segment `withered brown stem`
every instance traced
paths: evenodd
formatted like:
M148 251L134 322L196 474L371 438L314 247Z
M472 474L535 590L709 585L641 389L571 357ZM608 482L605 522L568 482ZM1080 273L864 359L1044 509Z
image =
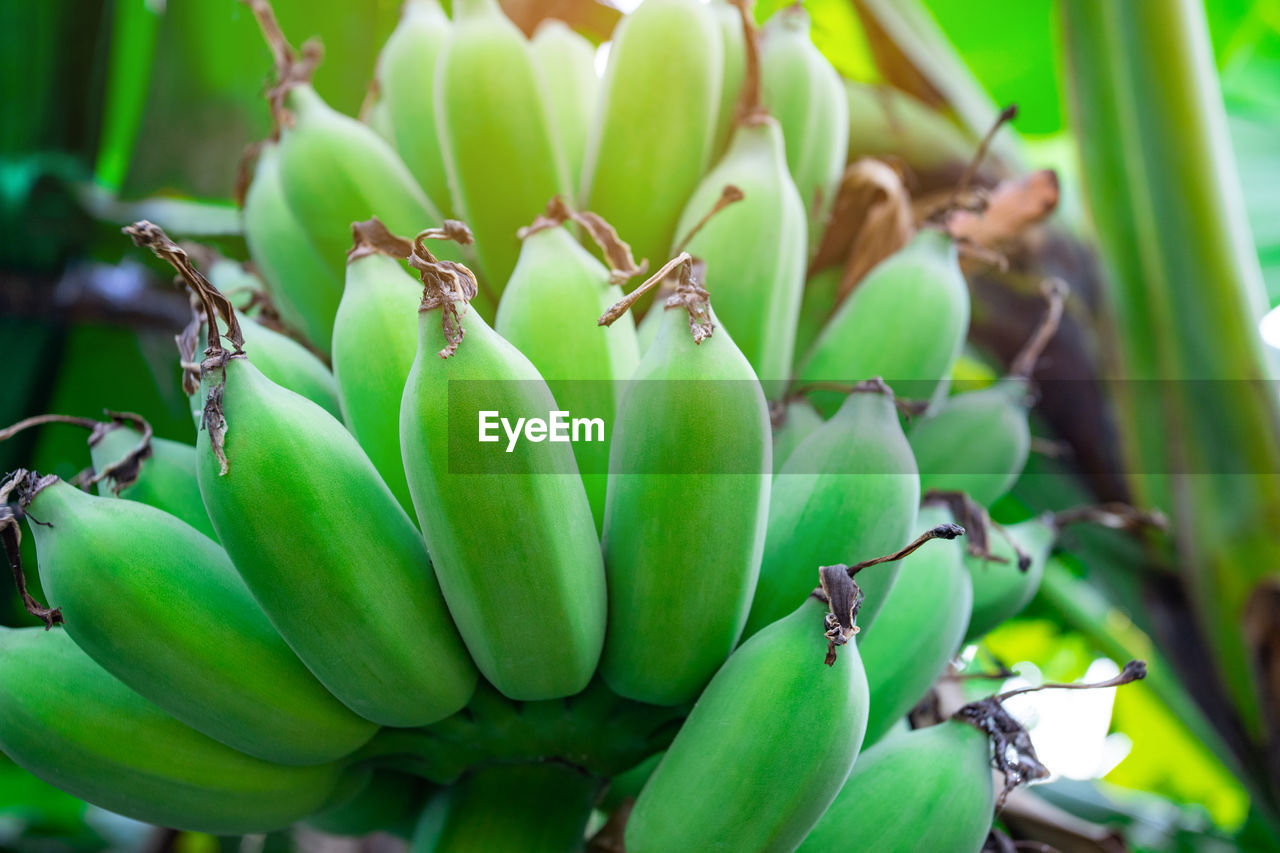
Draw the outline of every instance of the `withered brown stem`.
M1046 312L1040 323L1012 363L1008 378L1030 380L1038 361L1059 327L1063 312L1065 300L1069 292L1069 286L1059 278L1049 278L1042 283L1041 290L1047 304Z
M1084 690L1100 689L1120 686L1125 684L1144 679L1147 673L1147 666L1144 660L1129 660L1122 668L1121 672L1112 678L1097 682L1089 683L1067 683L1047 682L1040 685L1018 688L999 694L995 698L1002 702L1014 696L1051 689Z
M1131 531L1150 527L1166 533L1171 529L1168 518L1158 509L1142 510L1123 503L1111 502L1102 504L1076 507L1054 513L1052 517L1055 525L1059 528L1083 522L1096 524L1111 529Z
M573 211L561 195L556 195L548 203L547 208L529 225L517 231L517 239L524 240L542 231L560 226L569 221L573 221L582 227L600 249L610 272L609 281L610 285L621 285L631 278L644 273L648 267L647 258L636 264L630 246L620 238L615 228L602 217L590 211Z
M900 560L910 555L928 542L937 539L952 540L966 534L966 530L963 526L953 523L945 523L936 526L922 534L902 549L893 553L872 559L860 562L851 566L842 566L851 579L865 569L876 565Z
M480 288L474 272L461 263L437 259L426 246L425 241L429 239L451 240L464 245L473 242L472 234L466 225L456 220L447 220L439 227L426 229L414 237L408 263L418 271L424 288L423 297L419 307L420 313L440 308L442 312L442 325L447 345L437 354L443 359L451 357L457 350L465 334L461 319ZM462 303L461 311L457 303Z
M953 191L953 199L958 198L961 193L966 190L976 175L983 161L996 134L1004 124L1011 121L1017 117L1018 109L1016 104L1010 104L1001 111L982 140Z
M772 120L761 102L760 66L759 53L759 34L752 13L753 0L731 0L740 13L744 37L745 72L734 119L735 125L748 126Z
M15 585L26 611L43 622L47 631L64 620L59 608L50 608L40 604L28 591L21 558L21 534L20 521L26 508L37 494L58 478L51 476L44 476L19 468L0 487L0 536ZM10 504L10 497L16 493L16 501ZM26 515L32 523L39 523L35 518Z
M675 249L677 254L684 252L692 239L718 214L727 207L744 199L745 195L740 188L732 184L725 184L720 195L707 213L703 215L684 237Z

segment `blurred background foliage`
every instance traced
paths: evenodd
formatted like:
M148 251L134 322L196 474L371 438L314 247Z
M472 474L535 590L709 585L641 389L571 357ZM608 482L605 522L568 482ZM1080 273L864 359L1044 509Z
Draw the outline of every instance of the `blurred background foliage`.
M194 428L180 389L172 336L185 317L185 299L165 285L169 276L119 238L118 226L143 215L182 235L209 241L231 256L245 256L231 195L242 149L270 132L263 90L271 60L247 9L235 0L45 0L0 2L0 333L6 367L0 403L0 425L43 411L96 417L105 408L142 413L161 436L191 441ZM1062 780L1030 789L1031 795L1094 826L1122 832L1129 850L1182 851L1280 848L1272 822L1261 817L1218 735L1161 655L1139 613L1115 597L1114 573L1108 599L1084 579L1096 561L1117 560L1114 539L1070 538L1028 613L987 637L973 666L1030 664L1047 680L1079 679L1097 659L1152 658L1152 678L1116 693L1110 730L1128 734L1131 746L1102 782ZM1087 234L1079 185L1079 160L1068 123L1059 12L1055 0L984 0L978 15L971 0L808 0L816 41L846 78L903 88L953 132L957 146L972 145L1000 104L1019 104L1014 130L996 156L1059 170L1065 192L1058 220L1075 234ZM1204 4L1247 212L1272 307L1280 301L1280 0L1215 0ZM275 0L285 33L319 36L327 51L315 85L333 107L357 115L380 47L398 17L397 0ZM92 809L0 759L0 848L47 851L136 847L149 830ZM24 465L69 478L89 463L82 433L56 426L0 444L0 470ZM1033 508L1089 496L1054 461L1038 457L996 517L1023 518ZM553 11L601 42L617 15L588 0L564 0ZM0 602L0 623L31 624L7 584ZM185 835L166 844L195 853L232 847L209 837ZM513 1L510 11L522 24L538 20L553 4ZM759 0L756 14L762 21L786 0ZM1079 851L1125 849L1077 838ZM903 58L924 71L923 80L902 72Z

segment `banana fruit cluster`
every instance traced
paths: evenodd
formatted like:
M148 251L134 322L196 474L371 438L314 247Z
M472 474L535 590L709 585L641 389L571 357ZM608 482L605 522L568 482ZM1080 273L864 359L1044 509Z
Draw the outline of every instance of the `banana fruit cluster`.
M176 269L191 291L194 319L179 341L198 431L192 445L153 438L142 419L119 414L89 427L94 491L24 470L5 479L0 527L20 582L16 543L26 516L48 607L26 598L47 628L0 629L0 748L35 775L109 810L166 826L223 834L265 832L303 821L332 832L401 831L432 852L580 850L594 808L631 853L818 850L979 851L993 820L992 747L976 713L912 733L893 731L962 648L1031 600L1057 528L1032 519L984 548L954 540L1017 480L1028 454L1026 361L993 389L948 397L946 381L967 337L970 307L955 240L944 228L924 227L838 304L820 301L813 338L796 346L807 271L835 198L850 143L849 106L840 78L809 40L804 10L786 7L758 33L746 5L646 0L618 26L602 79L587 40L554 22L527 39L492 0L454 0L451 19L433 0L410 0L380 59L367 124L330 109L308 82L319 52L286 43L265 0L249 0L277 61L270 99L278 130L259 150L243 202L243 223L263 298L233 304L244 270L205 269L154 225L140 221L125 232ZM484 415L568 412L600 417L599 441L538 439L532 424L484 439ZM900 395L927 400L927 414L903 426ZM901 812L930 790L928 816Z

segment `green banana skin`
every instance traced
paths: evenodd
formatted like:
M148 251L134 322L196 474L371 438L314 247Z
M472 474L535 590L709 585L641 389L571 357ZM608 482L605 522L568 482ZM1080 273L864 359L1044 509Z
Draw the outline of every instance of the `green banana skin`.
M321 351L329 351L333 321L342 293L343 280L340 269L325 261L303 224L290 208L280 176L280 149L276 143L267 143L260 152L254 174L242 205L243 230L251 258L262 274L273 303L286 325L301 331L310 342Z
M575 189L582 173L586 144L599 98L600 80L594 67L595 48L589 41L555 19L547 18L540 24L531 41L532 57L541 75L559 151L564 162L571 189Z
M240 753L178 722L99 667L62 630L0 628L0 735L0 747L17 764L47 782L103 808L141 821L181 829L229 836L278 830L326 806L339 787L341 770L337 763L297 768L274 764Z
M550 762L534 764L492 765L475 769L444 795L445 805L430 805L433 816L422 825L422 836L414 838L414 853L571 853L582 849L586 825L601 785L599 780L566 765Z
M969 324L969 294L958 264L956 244L939 230L923 229L906 246L871 270L833 315L798 368L797 379L800 384L823 381L852 382L881 376L908 398L929 399L944 393L952 365L960 354ZM828 416L839 406L839 396L831 392L817 392L811 398L818 410Z
M682 209L698 184L710 160L720 99L723 60L720 28L710 8L696 0L647 0L625 17L615 31L600 102L584 162L583 183L580 189L581 207L601 215L629 240L637 259L648 259L654 267L668 256Z
M452 615L474 661L489 682L510 698L525 700L550 699L579 693L588 683L598 663L604 636L606 606L604 569L590 506L569 445L524 442L508 455L501 446L450 440L451 417L475 418L480 410L498 410L504 417L545 416L558 407L534 365L471 310L461 320L466 335L454 354L443 360L438 353L448 345L439 309L419 313L419 349L405 388L399 420L403 461L418 519ZM468 465L498 458L503 463L502 475L467 475Z
M853 847L860 853L980 853L991 827L995 798L990 761L991 749L986 735L966 722L948 721L938 725L891 736L862 753L842 790L799 848L800 853L820 853Z
M989 506L1009 491L1020 476L1030 454L1031 439L1026 403L1029 390L1026 381L1019 379L1003 379L990 387L949 397L938 409L913 422L908 437L920 467L922 488L926 490L961 491L983 506Z
M198 478L207 509L227 553L277 630L329 691L356 713L381 725L410 726L432 723L463 707L475 688L476 674L453 627L419 534L354 438L318 405L271 382L244 357L231 357L226 364L222 396L228 469L223 475L207 428L200 431ZM224 374L207 370L202 386L207 396Z
M786 166L782 133L778 123L765 115L736 127L726 154L700 184L687 203L675 233L683 237L712 209L727 184L741 188L744 199L721 210L688 242L687 251L706 263L706 286L716 297L717 313L765 387L768 398L779 397L791 376L795 329L803 293L807 249L804 207Z
M667 310L656 341L645 355L625 393L613 433L603 541L609 588L609 623L600 674L616 693L638 701L674 705L693 700L729 655L741 635L759 570L770 496L771 446L767 404L748 362L722 326L699 345L691 337L686 309Z
M99 483L98 490L104 496L115 494L120 498L139 502L164 511L180 519L215 541L217 537L204 506L196 477L196 451L194 446L154 436L150 440L151 454L142 461L134 482L115 493L111 484L105 481ZM123 459L138 447L143 435L132 427L118 425L98 435L96 441L91 440L90 453L94 471L102 471Z
M475 235L475 252L480 271L493 288L496 301L516 264L520 249L517 231L533 219L554 195L569 195L570 185L555 139L546 93L524 35L504 16L496 0L455 0L455 29L439 60L435 81L435 119L456 211ZM492 303L476 306L485 317L492 317Z
M825 423L822 417L808 401L802 398L788 400L781 414L781 423L774 426L773 433L773 461L774 475L778 474L791 454L800 444Z
M942 541L906 557L873 625L859 634L857 640L870 691L870 707L865 744L875 744L918 703L963 645L973 602L973 587L964 564L963 547L958 540ZM945 509L926 505L919 512L915 533L922 533L934 526L954 521Z
M445 218L453 218L454 214L435 116L434 101L434 82L438 58L452 34L453 27L437 0L408 0L404 5L401 19L384 46L378 58L376 76L379 92L378 108L387 126L381 133L392 144L427 196ZM426 228L426 222L416 227Z
M810 275L806 281L796 328L794 356L795 363L799 363L803 357L810 349L835 309L843 273L843 266L828 268Z
M1008 561L1002 563L976 556L966 556L965 563L972 580L973 592L972 614L966 637L966 643L980 638L998 625L1020 613L1032 599L1039 587L1047 561L1057 538L1057 529L1050 516L1032 518L1003 528L1007 538L995 532L990 538L991 555ZM1030 562L1025 572L1018 569L1018 557L1007 539L1011 539L1029 556Z
M421 299L421 287L394 257L369 253L348 263L346 285L334 326L332 362L339 393L343 420L411 520L415 517L400 450L399 411L405 383L417 352L416 310Z
M561 226L540 231L525 238L519 261L499 304L494 329L529 359L547 383L560 407L578 416L603 417L610 426L618 408L620 393L640 362L634 322L629 313L608 327L597 326L596 319L623 296L620 286L609 284L609 271L574 239L566 227ZM579 443L574 450L599 535L603 524L610 442L607 428L604 442Z
M308 817L304 822L308 827L332 835L356 837L383 831L408 840L412 835L424 803L436 794L437 788L417 778L385 770L370 772L364 768L357 767L347 771L362 782L362 787L352 798L330 809Z
M736 6L726 0L712 0L711 8L722 37L722 65L720 98L712 151L713 159L719 157L727 147L734 128L734 121L738 107L738 103L746 73L746 53L742 17Z
M862 83L845 79L844 84L849 122L847 161L851 163L863 157L882 157L891 155L904 161L911 171L920 177L925 190L953 185L971 159L976 142L944 115L903 91L888 85Z
M921 497L916 464L900 425L892 396L876 390L849 394L836 415L797 446L775 478L759 581L745 631L749 635L787 614L791 603L813 589L815 572L819 566L851 563L889 553L908 543ZM857 578L866 598L858 617L862 628L871 626L900 569L897 565L877 566Z
M31 503L31 513L43 523L31 525L43 588L63 612L67 633L102 667L185 724L238 750L280 764L321 764L349 754L372 738L376 727L348 711L321 686L277 635L220 547L185 523L145 504L91 496L59 480L38 493Z
M825 605L811 597L792 614L746 641L720 670L702 695L638 798L625 831L628 853L732 853L794 850L832 802L853 766L863 739L868 707L866 679L855 646L844 647L831 668L823 660Z
M798 190L808 222L809 248L815 250L828 219L845 166L850 130L847 96L839 74L810 40L810 16L799 3L779 9L764 26L761 53L761 83L763 103L780 124L786 144L786 162Z
M282 131L280 145L280 176L288 206L311 240L334 280L345 281L345 262L350 243L350 224L377 216L393 234L413 234L442 223L442 217L390 145L367 126L328 107L309 84L300 84L289 90L284 102L294 116L294 125ZM442 246L439 255L459 261L464 256L455 246ZM336 298L326 319L331 326L339 303Z

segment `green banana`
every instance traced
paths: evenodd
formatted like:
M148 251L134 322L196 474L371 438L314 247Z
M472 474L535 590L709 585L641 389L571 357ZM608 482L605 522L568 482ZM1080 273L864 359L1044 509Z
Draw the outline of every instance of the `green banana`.
M919 481L915 461L901 429L892 393L882 381L874 380L857 386L831 420L814 431L793 451L773 482L763 561L745 632L754 633L789 612L788 606L812 587L812 568L842 560L858 561L898 548L909 540L920 500ZM871 624L898 574L896 567L863 583L868 597L860 616L864 628Z
M375 727L336 702L303 666L261 612L223 551L193 528L166 513L140 503L92 496L54 478L27 474L16 486L19 502L38 523L31 524L43 589L63 615L68 635L98 663L137 692L192 728L253 756L282 764L321 764L349 754L373 737Z
M572 213L558 196L532 225L521 232L524 243L519 260L499 306L493 329L531 360L548 385L559 407L572 413L605 416L611 424L618 408L618 397L640 363L634 323L628 314L610 328L597 327L594 320L623 296L619 284L638 272L628 246L598 217ZM610 444L607 430L603 441L578 444L574 450L597 528L602 531ZM612 268L607 268L580 245L563 224L572 219L597 240Z
M719 26L711 9L697 0L646 0L616 28L603 81L600 104L586 150L580 198L583 208L598 213L626 235L637 257L655 262L668 256L682 208L702 177L712 154L716 118L720 102L723 49Z
M1146 662L1130 660L1116 677L1092 684L1047 684L1008 691L963 706L945 722L885 738L862 754L835 800L799 848L802 853L817 853L842 848L855 838L859 853L978 853L983 850L995 810L1002 808L1009 793L1024 782L1045 778L1050 774L1037 757L1027 731L1005 711L1003 702L1016 695L1046 689L1093 689L1119 686L1146 677ZM993 768L1003 774L1004 785L998 797L994 789Z
M549 762L535 764L493 765L476 768L443 795L444 804L428 806L431 815L420 824L420 835L414 836L414 853L571 853L582 849L587 822L601 786L600 781L568 765Z
M280 148L275 142L269 142L260 149L252 179L242 201L243 230L251 258L263 276L273 302L287 326L301 330L309 342L322 351L329 350L334 316L341 297L343 280L339 269L326 261L303 223L290 207L280 176Z
M971 577L973 592L972 614L965 638L967 642L980 638L1002 622L1017 615L1034 597L1044 572L1045 565L1057 538L1058 527L1052 515L1044 515L1002 528L1005 535L992 537L990 555L968 555L964 562Z
M407 0L403 7L401 19L379 54L375 76L379 99L374 109L381 110L386 129L383 135L393 146L428 197L446 218L454 216L451 196L439 138L434 106L434 84L438 59L453 32L453 27L437 0Z
M856 648L849 645L828 668L822 658L825 604L811 597L791 614L748 640L733 654L706 688L637 800L625 830L628 853L791 851L802 841L836 795L853 765L863 739L868 707L866 680Z
M558 408L544 380L529 360L488 326L466 301L476 293L476 280L465 266L437 261L418 239L410 262L422 272L424 295L419 314L419 348L405 388L399 421L404 466L419 521L453 617L479 670L499 690L515 700L549 699L578 693L586 686L597 664L603 640L606 605L604 571L590 506L570 447L563 443L507 445L514 452L504 453L500 444L480 444L470 426L483 412L494 411L507 418L547 417Z
M816 248L830 214L845 165L850 131L847 96L840 76L810 39L810 18L802 4L796 3L774 12L765 26L760 62L763 103L780 125L786 144L786 162L799 193L807 219L810 250Z
M150 425L139 418L132 427L123 421L132 419L130 415L113 416L112 421L90 437L90 454L95 471L109 475L98 483L99 493L136 501L164 511L180 519L216 541L217 537L204 506L196 477L196 453L195 446L151 435ZM134 470L119 470L115 467L144 445L150 448Z
M786 461L798 446L825 423L821 416L813 406L802 396L788 400L781 408L775 408L773 419L773 471L775 475L780 472Z
M477 263L483 278L493 286L492 300L498 299L516 264L520 248L516 232L535 217L552 196L569 193L570 185L556 140L546 92L525 37L503 13L496 0L454 0L454 30L440 57L435 78L434 102L436 126L457 214L475 233ZM482 294L488 304L474 306L486 317L493 317L488 294ZM400 233L407 231L388 219L387 225Z
M96 484L99 494L137 501L164 511L186 522L207 536L216 540L216 535L204 507L195 474L196 463L195 448L180 442L154 437L149 423L138 414L106 412L110 420L103 422L88 418L49 414L28 418L0 431L0 442L32 427L53 423L70 424L90 431L88 442L93 469L92 477L86 485Z
M564 162L570 190L575 190L581 178L586 145L599 97L600 79L595 70L595 47L588 40L553 18L546 18L538 27L531 41L532 56L540 74L547 97L558 149Z
M275 121L279 131L278 173L287 205L336 282L345 280L345 258L350 242L350 224L376 215L396 233L414 233L423 228L438 225L443 219L391 145L367 126L328 107L308 81L319 57L306 47L300 58L283 38L267 0L248 0L275 58L277 83L269 92ZM330 327L339 302L334 299L324 319ZM330 350L327 338L321 351Z
M847 161L851 163L863 157L892 157L901 159L920 180L924 190L950 187L969 161L977 141L946 116L898 88L884 84L869 84L845 79L844 84L849 122Z
M379 247L388 235L385 228L377 218L352 225L355 243L348 260L346 284L334 326L332 362L342 404L343 419L409 517L415 517L401 455L399 431L399 413L406 380L418 349L416 313L422 291L416 280L405 271L394 251L389 255Z
M962 647L973 603L973 587L963 561L963 548L954 540L904 558L897 580L887 594L874 624L858 636L858 646L867 677L870 694L870 707L865 744L876 744L897 722L915 706ZM918 515L916 529L918 533L953 520L947 510L926 503Z
M741 16L736 6L729 0L712 0L711 9L720 32L723 47L720 98L711 153L713 159L718 159L724 152L734 128L739 99L746 74L746 49Z
M975 727L961 721L951 721L887 738L862 753L839 794L799 848L802 853L825 853L855 845L859 853L980 853L991 826L996 797L991 772L991 748L986 735Z
M339 792L341 767L334 764L300 767L279 766L242 754L183 725L107 673L78 648L65 631L0 628L0 735L0 748L21 767L65 791L111 811L156 825L223 835L264 832L283 828L326 806Z
M387 770L376 770L371 773L365 768L358 766L346 771L363 782L361 789L350 799L322 812L310 816L304 822L306 826L330 835L349 836L362 836L382 832L406 839L412 836L423 804L436 796L438 789L421 779Z
M842 266L834 266L809 275L805 284L795 336L794 362L798 364L811 347L835 309L844 272Z
M768 398L773 399L782 394L791 375L795 331L804 285L807 252L805 210L788 169L781 126L761 106L756 33L745 8L738 9L744 32L746 74L741 98L727 152L699 184L684 207L676 231L681 247L706 264L706 283L717 295L717 314L763 384ZM707 210L714 210L726 187L738 187L744 197L706 220Z
M248 317L241 317L240 326L246 345L253 354L254 364L272 381L311 400L335 418L342 417L337 383L333 375L321 360L295 340Z
M1044 291L1050 306L1046 316L1014 361L1009 375L990 387L949 397L938 409L913 423L908 436L920 467L922 489L963 492L980 505L989 506L1009 491L1020 476L1030 454L1031 438L1028 416L1031 394L1031 375L1042 352L1056 330L1062 311L1066 287L1056 282L1047 282Z
M476 674L452 625L421 537L356 441L339 422L314 403L269 381L242 353L236 318L224 299L155 225L141 221L126 229L135 242L174 264L207 309L225 311L230 352L213 329L202 372L205 422L197 440L198 478L205 505L227 553L277 630L329 691L358 714L383 725L425 725L462 708L474 689Z
M628 386L613 430L603 540L609 587L609 622L600 674L622 697L658 704L678 704L694 699L738 642L759 570L770 494L771 448L767 405L751 367L726 331L717 327L707 292L697 283L690 255L681 253L601 320L617 315L647 289L671 275L679 279L675 294L667 300L663 325Z

